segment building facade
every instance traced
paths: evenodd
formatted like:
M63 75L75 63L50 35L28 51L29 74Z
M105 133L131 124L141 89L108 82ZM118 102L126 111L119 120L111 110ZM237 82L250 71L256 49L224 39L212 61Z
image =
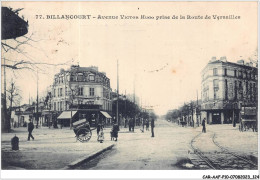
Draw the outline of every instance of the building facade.
M77 118L74 119L87 118L94 119L95 124L97 119L101 119L103 115L107 121L107 118L111 118L109 114L112 112L112 105L111 94L110 79L106 77L106 73L98 71L98 67L82 67L73 65L67 70L61 69L60 72L55 75L53 84L52 89L51 107L52 111L62 113L68 111L74 111ZM63 120L64 126L68 125L68 120ZM59 117L65 117L64 115ZM68 116L67 119L71 119Z
M202 71L201 74L202 81L201 82L201 95L202 99L201 112L201 119L206 118L209 124L238 123L241 117L241 111L242 107L251 107L256 108L257 104L257 68L253 67L253 63L245 63L243 59L236 62L238 63L228 62L225 57L221 57L218 61L214 56Z

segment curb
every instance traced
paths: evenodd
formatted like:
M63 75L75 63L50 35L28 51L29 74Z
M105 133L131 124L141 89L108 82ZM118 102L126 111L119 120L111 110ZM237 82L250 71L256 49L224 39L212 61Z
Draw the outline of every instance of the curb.
M86 157L84 157L73 162L63 168L59 169L62 170L68 170L81 164L85 162L89 161L93 159L104 152L113 148L115 144L113 144L99 151L93 153Z

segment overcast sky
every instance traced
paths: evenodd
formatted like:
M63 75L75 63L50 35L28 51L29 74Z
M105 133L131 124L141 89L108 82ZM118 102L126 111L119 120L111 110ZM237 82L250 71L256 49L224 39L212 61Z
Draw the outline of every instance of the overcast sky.
M13 7L13 9L24 8L19 14L29 21L29 32L27 36L33 34L32 38L36 41L22 47L27 56L36 62L59 63L68 62L68 66L63 66L66 70L72 63L82 66L98 66L100 71L104 71L111 80L111 88L116 90L116 72L117 60L119 61L120 93L133 93L134 85L136 94L142 100L142 104L153 106L157 114L164 114L170 109L176 108L186 102L196 99L197 89L200 98L201 77L200 73L212 56L219 58L226 55L228 61L234 62L242 58L247 59L252 56L257 48L257 2L141 2L43 2L2 2L3 6ZM94 18L87 20L60 20L46 19L46 15L73 15L82 14L96 16L100 15L107 16L115 16L126 15L139 16L143 15L150 16L185 16L189 15L193 16L202 15L205 19L205 15L217 15L221 16L232 15L240 16L240 20L218 20L210 19L182 20L178 19L148 20L121 20L101 20ZM21 90L24 103L28 103L29 94L36 98L36 74L26 70L16 71L14 76L12 71L7 71L8 82L12 76ZM52 82L54 74L58 72L61 67L44 67L45 74L39 72L39 90L41 95ZM27 59L23 55L14 53L1 54L7 58L16 60ZM43 15L44 19L36 19L36 15ZM11 43L10 39L5 43Z

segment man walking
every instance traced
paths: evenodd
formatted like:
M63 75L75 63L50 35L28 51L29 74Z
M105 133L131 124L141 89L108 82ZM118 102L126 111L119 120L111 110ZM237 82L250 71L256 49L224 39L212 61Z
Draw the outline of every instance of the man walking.
M124 128L128 127L127 126L127 118L124 117L123 120L124 118Z
M32 132L34 128L34 126L32 122L31 123L31 119L29 120L30 122L28 124L28 132L29 132L28 136L28 140L29 142L31 137L34 141L34 137L32 136Z
M145 120L146 119L142 118L142 132L144 132Z
M132 119L132 130L134 133L135 121L136 123L135 117Z
M146 119L146 131L149 131L149 119Z
M151 124L151 130L152 136L150 137L154 137L154 127L155 127L154 123L154 119L152 117Z
M130 118L128 122L129 129L129 133L132 129L132 119Z
M203 129L202 130L203 133L207 133L206 132L205 122L206 124L205 119L206 121L205 117L202 122Z

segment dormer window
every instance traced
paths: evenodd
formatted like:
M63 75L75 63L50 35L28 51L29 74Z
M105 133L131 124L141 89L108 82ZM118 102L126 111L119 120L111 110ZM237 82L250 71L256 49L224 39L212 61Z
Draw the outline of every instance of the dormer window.
M78 73L77 81L83 81L83 74L82 73Z
M94 81L95 79L93 74L91 74L90 76L89 74L89 79L90 81Z
M76 75L70 75L70 81L71 81L75 82L76 80Z

